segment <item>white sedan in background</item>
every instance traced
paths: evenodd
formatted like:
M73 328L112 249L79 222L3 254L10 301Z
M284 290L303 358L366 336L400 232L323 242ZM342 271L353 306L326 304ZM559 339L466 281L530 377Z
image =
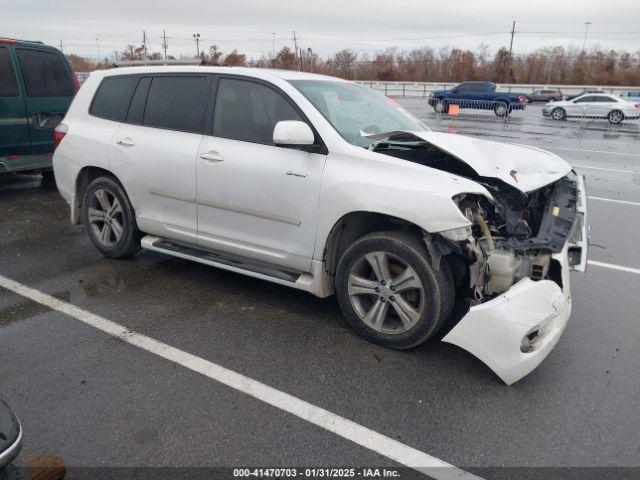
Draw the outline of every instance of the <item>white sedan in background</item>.
M636 103L615 95L603 94L585 94L571 100L557 101L550 102L545 105L542 112L545 117L550 117L555 120L563 120L570 117L577 118L595 118L606 119L613 124L618 124L625 120L637 119L640 118L640 103Z

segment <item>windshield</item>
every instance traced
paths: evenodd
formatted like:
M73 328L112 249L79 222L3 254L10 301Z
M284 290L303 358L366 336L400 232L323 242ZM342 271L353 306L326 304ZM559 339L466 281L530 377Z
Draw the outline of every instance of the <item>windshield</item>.
M373 90L354 83L310 80L293 80L289 82L304 95L331 124L346 141L357 146L368 147L374 142L363 135L399 130L418 131L430 130L393 100Z

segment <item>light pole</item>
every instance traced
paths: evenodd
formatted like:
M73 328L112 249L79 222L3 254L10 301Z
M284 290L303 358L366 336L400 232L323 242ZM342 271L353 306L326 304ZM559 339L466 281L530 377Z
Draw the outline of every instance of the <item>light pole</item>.
M196 42L197 52L197 57L200 58L199 42L200 34L198 33L194 33L193 36Z
M276 32L272 32L272 68L275 68L276 64L275 44L275 42Z
M583 44L582 48L583 52L585 50L587 38L589 27L591 23L590 21L586 21L588 22L584 22L585 26L585 32Z
M97 49L98 62L99 60L100 62L100 52L99 39L97 38L95 38Z

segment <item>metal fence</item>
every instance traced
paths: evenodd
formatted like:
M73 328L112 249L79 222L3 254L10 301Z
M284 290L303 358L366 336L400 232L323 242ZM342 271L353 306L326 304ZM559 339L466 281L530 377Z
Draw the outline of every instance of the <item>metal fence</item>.
M387 96L418 97L427 98L433 91L453 88L460 83L436 82L395 82L373 81L358 81L357 83L364 85L377 91L383 92ZM618 95L625 96L632 92L636 92L640 91L640 86L611 86L589 85L550 85L528 84L496 84L496 91L501 92L530 94L535 90L560 90L566 95L574 95L586 90L600 90L604 92Z

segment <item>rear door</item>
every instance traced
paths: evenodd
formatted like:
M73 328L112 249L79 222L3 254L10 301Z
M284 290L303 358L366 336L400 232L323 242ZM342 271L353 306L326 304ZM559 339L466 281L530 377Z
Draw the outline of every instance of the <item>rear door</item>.
M585 107L585 116L592 118L605 118L613 110L618 109L622 110L621 108L617 108L618 106L616 100L608 96L602 95L594 95L591 102L587 103Z
M112 140L110 155L110 166L123 182L133 202L140 227L146 232L185 242L196 243L197 224L196 209L196 160L202 137L204 115L210 90L211 75L202 74L159 74L141 77L131 101L125 123L121 123Z
M0 163L0 172L6 169L12 170L11 162L18 156L30 154L31 150L25 104L20 89L11 52L12 47L0 45Z
M31 142L31 153L38 155L53 152L53 129L59 124L69 107L75 92L72 80L72 73L66 61L59 52L21 46L14 48L19 66L20 75L24 84L26 112L29 123L29 131Z

